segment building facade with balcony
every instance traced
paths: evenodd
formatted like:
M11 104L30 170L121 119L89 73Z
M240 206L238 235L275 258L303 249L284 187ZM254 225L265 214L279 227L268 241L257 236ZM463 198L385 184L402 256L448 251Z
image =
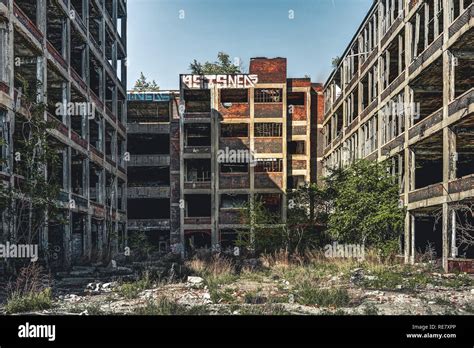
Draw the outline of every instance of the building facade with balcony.
M50 121L53 126L49 132L54 142L58 144L62 175L58 178L61 191L58 201L61 207L61 224L47 224L38 241L42 252L54 253L51 266L65 267L100 260L108 247L116 252L125 246L126 236L126 201L124 197L127 179L124 162L124 155L126 148L126 19L127 13L126 0L1 0L0 5L0 121L2 136L5 142L2 146L2 157L4 161L0 175L4 185L22 179L13 159L16 148L16 136L22 125L20 116L25 111L22 104L22 97L28 85L29 93L37 94L37 100L45 105L44 119ZM2 223L2 236L7 239L11 231ZM58 105L71 108L72 112L58 112ZM88 113L89 107L93 110L93 114Z
M323 149L322 172L326 172L328 168L347 165L358 159L387 160L391 171L400 186L400 199L407 208L405 231L401 244L406 262L415 262L427 251L433 252L446 270L458 269L473 272L474 247L465 243L465 226L472 226L472 216L461 212L472 205L474 193L474 89L474 27L474 6L471 0L376 0L373 4L324 87L325 104L321 145Z
M261 200L267 208L280 215L283 222L286 218L286 191L316 180L316 163L323 150L316 150L316 141L311 139L311 130L317 129L317 111L323 109L322 85L311 84L310 78L292 79L287 77L287 63L285 58L253 58L250 62L249 74L221 75L180 75L180 91L149 93L128 93L128 147L131 157L128 163L128 200L129 234L138 231L145 232L164 252L166 248L181 252L183 256L196 249L202 248L227 249L233 246L240 231L248 229L241 210L254 198Z

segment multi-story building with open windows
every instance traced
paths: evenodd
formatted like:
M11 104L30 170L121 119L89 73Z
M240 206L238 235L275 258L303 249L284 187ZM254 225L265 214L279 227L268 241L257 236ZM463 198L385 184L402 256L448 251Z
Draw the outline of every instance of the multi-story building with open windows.
M131 157L128 167L130 189L128 193L129 233L144 231L165 251L167 247L187 251L200 248L227 248L233 246L239 232L247 227L242 218L242 208L254 197L262 201L268 209L286 219L286 191L316 180L316 162L319 156L311 135L311 127L317 124L317 109L322 110L322 86L311 84L310 78L292 79L287 77L286 58L253 58L250 62L249 74L221 75L180 75L180 90L176 92L152 93L130 93L128 111L128 147Z
M2 147L2 157L5 161L1 169L2 184L22 179L13 159L16 146L16 136L21 129L21 119L14 116L23 113L22 96L26 84L38 97L37 101L46 104L44 118L55 125L50 131L51 139L58 144L61 169L63 174L58 177L61 192L58 200L61 207L62 224L47 224L38 241L42 252L52 252L51 265L61 267L99 260L103 254L106 243L112 242L115 251L123 246L126 229L126 203L124 196L126 177L124 158L126 135L125 121L126 111L126 0L0 0L0 124L2 137L5 142ZM58 113L57 104L94 106L94 117L81 111L77 113ZM2 223L2 236L8 238L9 232Z
M474 194L474 93L474 8L471 0L376 0L373 4L324 87L325 109L323 124L323 171L336 166L345 166L360 158L382 161L387 159L395 179L399 183L401 204L407 207L404 238L401 243L406 262L415 262L428 247L441 259L444 268L473 271L474 247L466 244L461 235L466 230L465 226L472 226L472 217L461 214L459 208L471 205Z

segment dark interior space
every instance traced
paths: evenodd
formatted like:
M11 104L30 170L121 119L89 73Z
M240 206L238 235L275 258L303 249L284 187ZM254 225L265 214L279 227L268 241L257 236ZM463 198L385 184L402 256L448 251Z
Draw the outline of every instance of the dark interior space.
M239 137L246 138L248 137L248 124L244 123L239 124L233 123L223 123L220 125L221 129L221 137L228 138L235 138Z
M410 106L410 111L413 116L413 124L417 123L441 108L443 104L443 77L442 58L439 58L431 65L426 69L412 82L410 84L414 94L414 105Z
M127 204L127 211L129 219L170 219L170 208L169 199L128 199Z
M287 103L288 105L299 106L304 106L305 104L305 93L303 92L290 92L288 93L287 94Z
M166 166L162 167L136 167L130 166L127 171L128 177L128 187L150 187L169 186L170 182L170 176L169 167Z
M195 250L196 249L206 249L211 248L211 234L206 232L198 231L193 231L191 232L186 232L185 239L186 248L187 252L191 252Z
M137 155L147 155L166 154L170 154L170 149L169 134L129 134L127 143L128 147L128 151L132 154Z
M185 146L206 147L211 146L211 132L209 124L185 124Z
M210 96L210 89L198 90L190 90L186 89L184 92L185 108L185 112L190 113L210 112L211 103Z
M248 90L246 89L221 89L220 94L221 102L222 104L231 103L247 103L248 101Z
M170 120L169 102L141 101L128 101L127 106L127 122L132 123L160 122L169 122Z
M211 159L185 159L186 178L185 176L187 182L209 182L211 179Z
M417 254L432 254L433 258L442 258L442 230L441 219L436 219L433 215L428 212L424 212L419 214L415 215L415 250Z
M199 194L194 194L185 196L186 208L186 217L211 217L211 195Z
M443 145L442 132L439 132L431 136L416 144L413 150L415 154L415 189L442 182L443 178Z
M466 119L460 123L456 125L453 129L456 135L456 150L457 154L456 169L456 177L459 178L473 174L474 174L474 116L471 116Z

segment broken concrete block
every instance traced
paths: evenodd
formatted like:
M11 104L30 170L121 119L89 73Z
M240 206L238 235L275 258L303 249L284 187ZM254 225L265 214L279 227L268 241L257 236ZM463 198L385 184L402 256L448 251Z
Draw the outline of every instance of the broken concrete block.
M196 285L202 284L204 281L204 279L200 277L194 276L188 276L187 281L189 283Z

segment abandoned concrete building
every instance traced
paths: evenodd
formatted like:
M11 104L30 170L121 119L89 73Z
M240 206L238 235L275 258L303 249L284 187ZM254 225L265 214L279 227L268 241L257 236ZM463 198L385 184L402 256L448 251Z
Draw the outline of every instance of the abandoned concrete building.
M393 175L400 185L400 200L407 208L404 237L401 241L405 262L416 263L429 244L446 270L458 269L473 272L474 245L463 244L460 235L464 225L472 225L472 215L459 214L460 207L471 206L474 196L474 19L474 6L471 0L376 0L324 86L325 110L323 125L323 171L336 166L344 166L360 158L389 161Z
M2 137L6 141L1 148L4 161L0 173L2 185L12 180L21 180L13 159L16 143L16 131L20 130L19 118L14 116L24 112L21 97L23 81L27 81L30 88L36 89L39 100L47 105L43 117L57 126L50 130L51 137L61 148L58 154L62 167L60 200L62 224L47 224L40 236L38 242L43 252L54 252L51 267L73 265L100 259L105 241L111 239L115 250L123 246L126 229L126 202L123 194L127 180L124 161L126 134L125 122L126 112L126 0L0 0L0 126ZM94 115L86 114L83 108L77 114L57 113L57 103L64 105L94 105ZM8 234L2 223L3 236Z
M180 75L180 90L160 93L128 93L128 148L131 157L128 163L128 232L130 237L138 231L147 233L149 239L162 251L175 250L185 255L187 251L200 248L214 248L227 249L233 246L239 232L247 227L242 220L242 209L250 200L250 196L258 196L268 208L286 218L285 194L287 190L316 180L316 162L322 155L322 148L317 154L316 141L311 139L311 128L317 129L317 111L323 108L322 85L311 84L309 78L287 78L287 63L285 58L253 58L250 62L249 74L223 75Z

